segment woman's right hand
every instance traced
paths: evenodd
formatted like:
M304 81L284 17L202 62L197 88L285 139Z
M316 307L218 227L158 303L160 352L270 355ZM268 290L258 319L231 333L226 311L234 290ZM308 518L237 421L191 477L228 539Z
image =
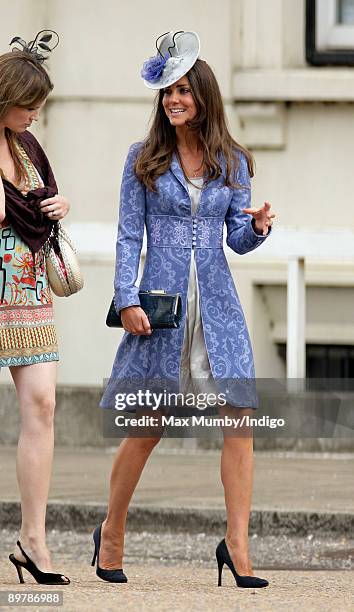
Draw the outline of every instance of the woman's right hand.
M140 306L130 306L125 308L121 309L120 314L122 323L125 330L135 335L150 335L152 332L148 317L144 311Z

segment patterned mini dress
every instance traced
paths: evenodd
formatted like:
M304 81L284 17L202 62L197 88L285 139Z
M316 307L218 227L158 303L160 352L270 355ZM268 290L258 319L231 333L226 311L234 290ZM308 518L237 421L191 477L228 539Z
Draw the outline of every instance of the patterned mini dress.
M59 360L56 332L53 314L53 301L46 270L44 254L42 250L35 254L34 261L30 250L5 218L0 225L0 367L7 366L20 366ZM18 148L26 173L26 188L21 192L25 194L29 191L43 186L42 179L22 146L18 144Z

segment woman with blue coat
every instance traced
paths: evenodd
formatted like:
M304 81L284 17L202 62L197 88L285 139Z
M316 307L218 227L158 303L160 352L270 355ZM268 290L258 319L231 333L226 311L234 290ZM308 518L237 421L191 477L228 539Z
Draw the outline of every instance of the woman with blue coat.
M102 408L114 408L116 394L124 380L160 380L180 383L183 390L201 388L204 380L212 388L228 390L230 381L252 381L255 376L251 344L243 312L223 250L223 232L226 225L226 242L236 253L245 254L263 243L270 231L273 216L267 203L260 209L250 208L250 177L254 174L251 154L235 142L228 131L220 92L215 76L206 62L199 59L199 37L193 32L168 32L156 41L157 55L144 63L142 74L147 87L159 90L150 132L145 141L131 146L124 169L121 190L115 280L115 306L120 315L125 331L114 362L111 376L101 402ZM254 576L248 553L248 527L252 489L253 459L253 436L224 436L221 466L227 513L227 533L216 549L220 585L222 568L225 562L232 571L238 587L267 587L268 582ZM107 518L94 532L96 572L102 579L113 582L127 582L122 566L125 524L129 503L148 457L161 436L153 434L149 437L128 437L120 444L112 471L110 499ZM182 319L179 329L152 330L147 316L140 306L138 292L158 289L182 295ZM226 399L235 416L252 413L255 403L254 393L234 393ZM147 254L140 287L136 287L144 229L147 233Z

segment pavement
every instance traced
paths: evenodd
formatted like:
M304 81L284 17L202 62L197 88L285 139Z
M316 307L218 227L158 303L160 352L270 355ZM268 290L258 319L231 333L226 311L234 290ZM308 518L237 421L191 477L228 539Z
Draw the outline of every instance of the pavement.
M289 610L296 612L304 610L311 612L332 612L337 609L343 612L353 612L353 576L343 572L268 571L266 575L270 583L269 587L256 590L235 588L231 573L225 570L223 576L223 587L217 587L217 576L215 568L205 568L196 570L182 564L177 567L165 567L158 564L146 566L134 565L129 566L128 583L119 585L105 583L96 577L92 568L79 566L74 562L68 562L65 566L66 573L71 576L71 584L60 589L64 599L63 607L56 608L65 612L115 612L120 609L129 610L136 612L216 612L239 612L244 611L271 612ZM6 589L21 593L53 592L57 589L27 583L20 588L14 586L13 571L8 562L8 567L1 563L1 590ZM53 610L53 607L37 607L38 610ZM19 608L7 606L6 610L19 610Z
M345 453L341 454L282 452L262 452L255 452L253 510L276 510L319 512L354 512L354 454ZM134 503L163 508L173 507L224 508L223 488L220 479L220 451L160 450L156 447L146 465L134 496ZM53 472L50 493L50 502L107 503L109 480L115 449L73 449L62 447L55 449ZM15 464L16 446L0 446L0 501L18 501Z
M168 533L161 530L157 533L127 531L125 541L124 570L128 578L128 584L116 585L101 581L95 574L95 569L90 566L93 550L92 533L48 531L48 544L52 554L55 571L63 572L72 579L69 587L41 587L33 582L32 577L24 570L25 584L19 585L14 567L7 560L7 554L13 550L17 533L4 529L1 533L0 584L0 601L6 590L17 595L60 592L63 596L62 612L109 612L123 607L132 611L161 612L239 611L249 610L283 612L285 608L295 612L305 609L309 611L352 611L354 598L354 574L351 563L354 558L354 540L309 537L303 538L290 538L286 536L250 536L250 551L256 575L267 578L270 586L260 590L244 590L236 587L230 572L226 567L223 572L223 587L217 588L217 570L215 556L215 547L220 537L204 534ZM35 610L52 610L48 607L41 608Z
M117 609L121 605L130 610L165 611L253 610L282 612L286 608L293 610L354 610L354 576L354 454L259 452L255 453L255 473L250 536L250 550L256 574L267 578L271 582L267 589L245 590L237 588L229 571L225 570L223 588L216 587L215 545L224 534L225 522L223 491L219 474L220 453L216 451L171 450L157 447L149 459L131 504L126 539L124 566L129 582L125 585L114 585L100 581L90 566L92 551L92 529L104 515L107 500L110 471L115 449L82 449L56 448L48 512L48 540L56 570L64 571L72 580L70 587L63 587L64 603L61 609L65 612L100 610L104 612ZM15 467L16 448L1 446L0 451L0 602L3 590L14 590L18 593L52 591L54 587L39 587L25 571L26 585L18 585L15 569L6 559L16 540L19 512ZM53 607L37 607L42 611Z

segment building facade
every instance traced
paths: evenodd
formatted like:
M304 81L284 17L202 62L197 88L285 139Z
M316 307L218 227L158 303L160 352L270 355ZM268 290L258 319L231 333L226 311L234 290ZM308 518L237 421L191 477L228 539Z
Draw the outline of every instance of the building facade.
M101 0L98 7L96 0L14 0L3 9L0 30L1 53L7 51L10 39L17 34L28 40L41 28L53 28L60 34L60 44L48 62L55 86L35 132L48 153L62 194L70 199L73 208L65 224L77 244L85 277L85 288L75 296L55 300L61 359L58 382L73 385L100 385L109 374L121 331L105 328L105 317L113 292L114 256L120 181L124 160L130 144L145 137L152 108L152 93L144 87L139 75L142 62L154 52L154 39L163 32L182 29L198 31L201 41L201 55L215 70L223 95L233 137L253 151L257 169L253 184L253 205L258 206L269 200L277 216L273 238L252 254L238 256L225 247L253 341L257 376L278 378L286 375L288 259L305 260L307 376L350 376L354 356L354 225L352 153L354 138L354 73L351 63L351 51L354 47L354 3L350 0L296 0L179 0L177 13L160 0L149 3L138 0ZM9 372L1 372L1 383L9 381Z

